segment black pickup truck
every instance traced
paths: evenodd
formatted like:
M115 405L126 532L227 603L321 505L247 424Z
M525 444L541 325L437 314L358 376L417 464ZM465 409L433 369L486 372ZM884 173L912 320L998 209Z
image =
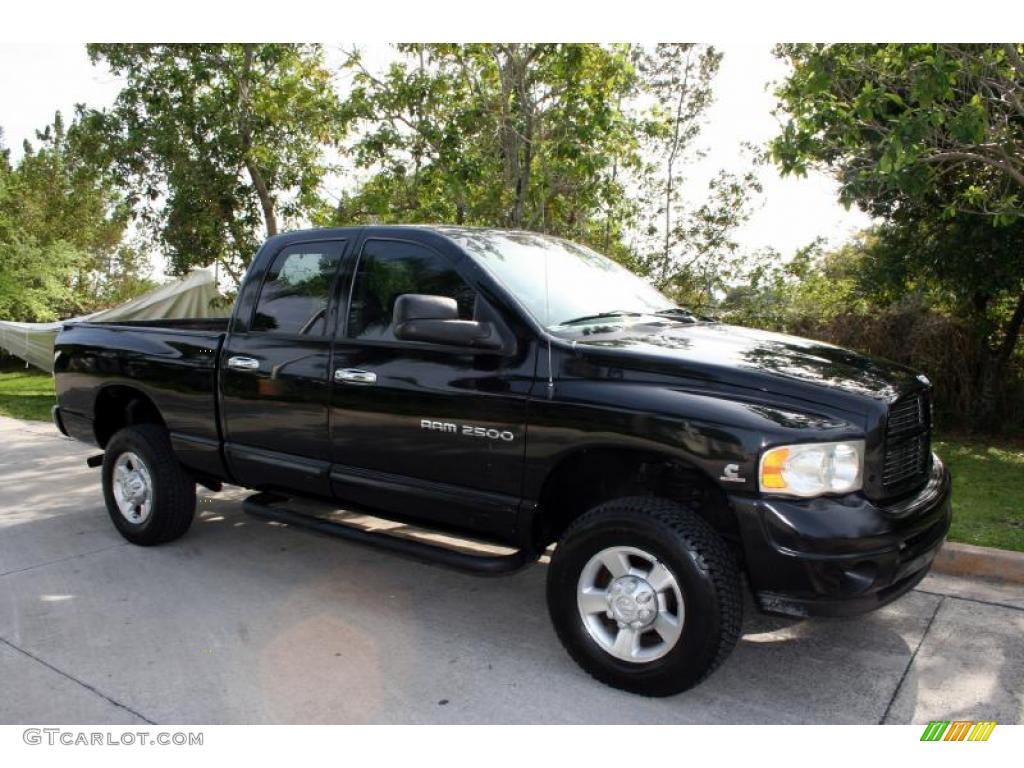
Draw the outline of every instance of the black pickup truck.
M952 519L949 474L931 450L931 389L924 375L819 342L712 322L685 311L618 264L577 244L534 233L441 226L366 227L293 232L268 239L240 286L231 319L67 325L56 341L56 423L61 432L102 447L102 485L110 517L128 541L149 546L180 538L193 520L196 483L217 491L223 481L258 491L245 504L250 512L478 573L502 573L530 564L557 543L546 572L550 618L569 653L586 671L607 684L647 695L669 695L698 684L726 658L741 632L743 575L760 611L793 616L850 615L878 608L906 592L925 576ZM311 500L512 548L512 554L489 555L350 526L317 511Z

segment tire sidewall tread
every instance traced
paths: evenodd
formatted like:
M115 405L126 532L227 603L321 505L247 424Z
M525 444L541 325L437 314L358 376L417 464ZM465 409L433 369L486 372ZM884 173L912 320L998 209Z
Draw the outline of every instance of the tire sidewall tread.
M708 677L728 656L740 636L742 617L742 590L738 567L725 541L704 519L674 500L651 496L637 496L608 501L583 514L567 529L554 553L548 573L547 595L551 618L559 638L572 657L593 677L611 686L649 696L668 696L693 687ZM683 634L673 649L662 658L638 665L611 657L588 634L576 608L576 591L580 571L589 558L607 546L636 546L659 558L672 570L683 593L685 612Z
M189 528L193 519L196 501L196 485L179 463L164 427L151 424L142 424L124 428L113 435L106 446L102 468L103 492L108 512L114 525L124 538L137 545L150 546L169 542L181 537ZM153 485L153 505L149 518L141 524L133 524L120 513L113 492L112 474L114 466L119 456L128 451L136 453L147 466Z

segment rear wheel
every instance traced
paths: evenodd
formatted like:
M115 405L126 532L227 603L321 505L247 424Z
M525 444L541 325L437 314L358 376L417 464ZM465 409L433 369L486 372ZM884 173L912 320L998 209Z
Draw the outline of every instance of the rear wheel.
M550 614L558 635L571 656L593 677L614 687L649 696L668 696L685 690L704 680L729 655L739 636L742 616L742 596L738 568L725 542L707 522L683 506L671 500L654 497L632 497L610 501L586 513L571 525L556 548L548 573L547 595Z
M196 502L195 484L178 461L165 430L158 425L145 424L123 428L111 438L106 447L102 469L104 495L109 515L116 528L130 542L144 546L160 544L177 539L187 531L192 521Z

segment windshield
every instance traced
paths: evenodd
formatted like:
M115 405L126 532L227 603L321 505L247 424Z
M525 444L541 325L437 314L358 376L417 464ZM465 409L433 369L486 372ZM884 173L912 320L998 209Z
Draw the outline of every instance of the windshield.
M506 288L543 327L553 330L565 324L623 315L652 314L673 309L673 303L648 283L614 261L583 246L554 237L534 233L468 229L445 231L447 235L474 257L478 263Z

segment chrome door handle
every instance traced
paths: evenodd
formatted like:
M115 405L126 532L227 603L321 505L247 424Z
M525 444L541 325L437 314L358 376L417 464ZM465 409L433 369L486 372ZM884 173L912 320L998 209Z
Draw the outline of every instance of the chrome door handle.
M228 359L227 364L229 368L244 370L258 370L260 366L260 362L254 358L243 356L233 356Z
M376 383L377 376L374 372L358 369L337 369L334 374L334 379L340 382L352 384L372 385Z

